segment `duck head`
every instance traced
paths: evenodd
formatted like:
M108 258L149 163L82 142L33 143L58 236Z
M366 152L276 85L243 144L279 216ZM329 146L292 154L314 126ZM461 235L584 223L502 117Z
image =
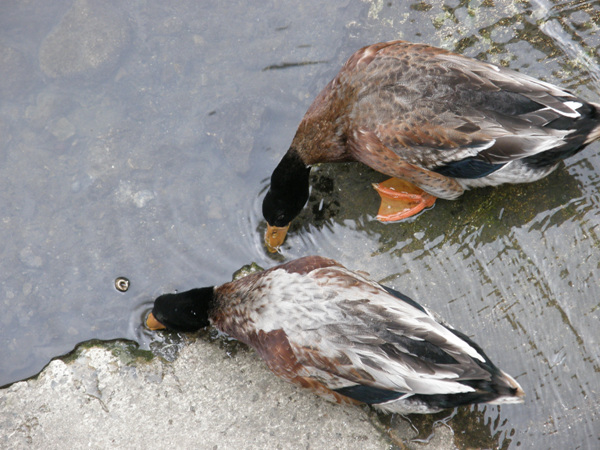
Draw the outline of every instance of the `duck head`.
M302 160L296 151L292 147L282 159L274 171L271 178L271 185L263 201L262 209L263 215L267 223L267 230L265 236L265 243L269 251L274 253L283 242L292 220L301 212L309 197L309 180L310 168Z
M174 294L166 294L161 296L156 299L151 313L149 314L145 325L151 330L168 329L175 331L186 332L191 332L196 331L209 325L209 313L213 306L215 297L214 292L214 287L207 287Z

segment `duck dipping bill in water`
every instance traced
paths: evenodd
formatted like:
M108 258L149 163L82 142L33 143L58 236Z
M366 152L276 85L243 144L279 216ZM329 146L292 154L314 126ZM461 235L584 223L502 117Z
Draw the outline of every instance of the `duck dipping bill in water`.
M364 47L351 56L336 76L318 95L304 116L289 149L273 172L270 187L263 201L263 213L268 225L265 241L269 251L275 251L283 242L291 221L299 214L308 200L310 167L316 163L357 161L394 178L374 186L383 200L377 218L382 221L397 221L413 215L433 204L436 198L457 199L468 188L537 181L552 172L561 160L575 154L600 136L600 105L587 102L563 89L520 73L423 44L394 41Z
M147 320L147 327L153 330L164 328L186 332L195 331L210 324L232 337L254 348L274 373L288 381L313 390L318 394L338 403L367 403L384 412L413 413L433 413L442 409L475 403L505 404L522 402L524 393L516 381L493 364L477 344L433 315L426 309L401 293L370 280L360 273L352 272L333 260L317 256L311 256L298 259L217 287L207 287L158 297Z

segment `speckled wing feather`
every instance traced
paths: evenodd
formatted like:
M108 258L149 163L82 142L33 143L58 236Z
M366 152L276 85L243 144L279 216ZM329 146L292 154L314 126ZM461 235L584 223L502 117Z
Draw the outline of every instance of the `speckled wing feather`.
M293 354L295 376L315 380L331 390L363 385L376 389L408 394L449 394L476 391L467 381L473 379L490 379L490 374L480 365L493 365L478 348L458 337L454 332L437 322L426 310L394 296L378 285L338 265L327 265L305 273L287 272L284 265L261 279L269 286L268 295L274 298L260 303L260 315L251 315L250 320L267 335L275 333L286 338L286 344ZM295 318L292 322L281 319L288 316Z
M363 57L355 55L353 62L341 76L344 82L352 84L358 93L350 116L352 124L361 123L363 128L374 132L384 144L405 161L432 170L471 158L476 158L490 165L499 165L563 146L574 122L580 117L584 102L566 91L522 74L425 45L397 41L372 49L363 49ZM483 177L476 166L466 177ZM489 172L490 166L481 166L481 170ZM460 176L460 171L451 176Z
M255 349L271 370L278 376L289 382L294 383L309 389L327 399L339 403L355 403L350 397L341 395L330 388L335 383L330 383L335 377L333 373L326 377L327 382L323 383L318 377L310 376L313 374L307 372L293 350L285 333L281 328L267 333L262 330L250 337L249 341L251 342Z

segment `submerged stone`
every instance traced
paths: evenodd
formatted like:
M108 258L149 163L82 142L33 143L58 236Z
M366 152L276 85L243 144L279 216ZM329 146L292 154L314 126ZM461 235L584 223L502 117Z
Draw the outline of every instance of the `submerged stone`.
M114 69L123 50L129 42L129 28L123 13L106 1L89 2L88 0L76 0L72 8L68 11L60 22L48 35L42 43L39 54L40 68L48 76L54 78L78 76L95 76L107 73Z

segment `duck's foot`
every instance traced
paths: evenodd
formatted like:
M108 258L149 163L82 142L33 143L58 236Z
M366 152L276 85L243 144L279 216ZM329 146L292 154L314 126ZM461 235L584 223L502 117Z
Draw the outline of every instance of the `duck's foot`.
M373 186L379 194L382 200L377 219L383 222L393 222L402 220L412 216L420 212L425 208L430 207L435 203L436 197L427 193L418 187L406 181L396 178L392 178L378 184L374 183Z

